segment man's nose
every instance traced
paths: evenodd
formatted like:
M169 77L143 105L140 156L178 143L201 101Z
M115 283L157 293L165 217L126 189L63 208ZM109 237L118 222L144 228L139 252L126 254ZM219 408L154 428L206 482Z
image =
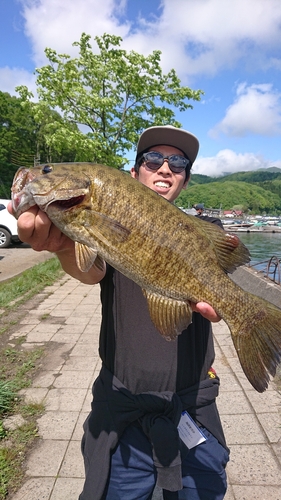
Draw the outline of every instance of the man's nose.
M168 160L169 159L164 159L163 163L159 169L158 168L158 172L159 170L164 173L169 173L170 175L171 171L169 167Z

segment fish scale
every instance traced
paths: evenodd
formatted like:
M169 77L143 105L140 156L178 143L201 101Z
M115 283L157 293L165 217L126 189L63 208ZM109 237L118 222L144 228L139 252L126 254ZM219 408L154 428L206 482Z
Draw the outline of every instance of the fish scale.
M161 334L168 340L174 339L191 321L190 301L195 302L203 301L210 304L228 325L242 367L249 381L257 391L262 392L267 388L270 377L275 375L277 366L281 358L281 310L264 300L243 290L230 279L227 275L250 260L249 252L236 235L226 233L215 225L186 214L157 194L128 175L110 167L91 163L65 163L39 166L29 170L22 168L16 173L12 188L13 209L17 217L34 204L38 205L58 228L75 242L77 266L85 272L93 265L100 266L101 258L142 287L152 321Z

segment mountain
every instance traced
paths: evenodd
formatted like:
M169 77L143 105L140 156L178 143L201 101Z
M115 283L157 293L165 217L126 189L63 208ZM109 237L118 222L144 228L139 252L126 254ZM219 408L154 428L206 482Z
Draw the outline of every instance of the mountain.
M250 183L261 182L267 180L273 180L281 177L281 169L274 167L264 169L259 169L255 171L248 171L246 172L242 171L231 174L224 175L219 177L212 177L204 175L198 174L192 174L191 177L190 185L199 184L203 184L213 182L238 181L237 180Z
M281 173L281 169L277 167L273 167L275 166L267 168L262 168L258 170L265 170L269 172L275 172L279 173L277 172Z
M268 187L268 180L261 183L267 185L266 189L257 182L247 182L243 181L239 178L242 173L237 174L233 174L224 179L220 178L214 182L200 183L189 185L187 189L180 194L176 201L177 206L187 208L199 203L204 203L205 207L225 210L229 210L236 206L241 206L244 212L250 212L256 214L260 213L275 214L281 214L281 173L279 180L270 181ZM238 176L237 180L232 180L234 176ZM244 173L246 175L249 173Z

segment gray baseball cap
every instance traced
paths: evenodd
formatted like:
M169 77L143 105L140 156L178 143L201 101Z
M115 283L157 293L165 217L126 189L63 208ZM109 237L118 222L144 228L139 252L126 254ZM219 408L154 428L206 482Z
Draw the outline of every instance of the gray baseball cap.
M174 126L167 125L165 126L154 126L146 129L140 136L137 147L137 156L141 153L154 146L159 145L167 145L175 147L181 150L190 160L192 165L197 156L199 148L199 141L193 134L185 130L174 127Z

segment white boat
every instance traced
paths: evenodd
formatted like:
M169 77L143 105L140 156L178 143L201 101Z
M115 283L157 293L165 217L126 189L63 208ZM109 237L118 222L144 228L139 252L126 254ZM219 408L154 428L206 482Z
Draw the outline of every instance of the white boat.
M253 233L251 232L260 233L258 232L267 233L281 233L281 226L272 224L268 224L267 222L255 222L255 223L246 228L247 227L242 228L244 227L237 228L237 232L242 232Z

